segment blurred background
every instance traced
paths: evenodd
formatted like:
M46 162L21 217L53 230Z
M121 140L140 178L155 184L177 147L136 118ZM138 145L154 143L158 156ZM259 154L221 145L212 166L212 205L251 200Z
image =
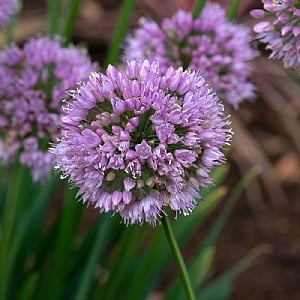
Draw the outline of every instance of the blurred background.
M290 71L285 70L279 62L267 60L268 54L264 47L254 41L252 46L258 48L264 54L254 62L252 80L257 88L257 98L254 102L242 103L238 111L227 108L232 117L234 136L229 158L230 170L226 180L229 191L250 167L255 165L259 166L260 174L248 187L239 200L217 243L214 265L217 276L241 259L250 248L258 247L262 253L245 272L241 274L235 282L230 299L264 299L286 300L300 299L299 285L300 281L300 173L300 82L298 77ZM83 0L72 39L74 43L85 46L94 60L102 65L118 18L121 1L113 0ZM22 13L16 25L14 40L20 45L30 36L45 32L46 24L46 2L38 0L24 0ZM135 27L140 16L148 16L157 21L166 16L171 16L178 8L177 1L138 0L135 6L131 22L131 30ZM201 239L214 220L214 214L212 214L201 229L192 238L183 250L186 257L192 255ZM249 17L249 9L260 7L261 1L243 0L237 21L250 26L254 24L254 20ZM54 202L49 218L56 213L58 203ZM176 266L172 266L168 272L171 277ZM97 212L90 208L88 213L95 216ZM168 277L161 284L161 289L168 283ZM218 1L225 6L230 1ZM218 207L216 214L223 208Z

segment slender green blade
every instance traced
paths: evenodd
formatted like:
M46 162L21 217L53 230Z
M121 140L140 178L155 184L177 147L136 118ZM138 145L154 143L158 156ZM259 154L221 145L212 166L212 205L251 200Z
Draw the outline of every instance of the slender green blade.
M108 52L105 62L105 67L109 64L116 64L118 60L121 49L121 46L124 38L127 32L131 15L132 10L134 6L135 1L133 0L124 0L120 11L120 15L118 21Z
M52 36L56 33L58 32L58 28L59 12L60 1L58 0L49 0L47 1L47 5L48 23L48 35Z
M97 297L94 299L108 299L106 300L121 299L124 295L124 289L127 289L132 283L135 279L134 272L132 272L133 267L138 259L141 252L141 248L149 231L147 226L139 227L141 226L135 226L125 229L115 256L113 258L109 272L109 276L104 289L102 290L101 297Z
M201 13L202 10L206 3L206 0L196 0L194 6L192 14L193 14L193 19L197 19Z
M239 197L242 193L245 187L247 187L252 180L257 176L258 172L257 166L252 168L243 176L234 189L227 200L227 202L221 213L218 217L216 221L214 223L211 229L202 243L201 247L202 249L213 245L221 232L222 229L225 223L229 217Z
M227 12L227 16L228 20L232 20L236 17L240 3L240 0L231 0L230 6L228 8Z
M20 205L19 197L20 195L20 189L22 178L22 174L24 170L18 163L14 165L12 175L9 181L8 191L7 191L5 199L3 215L1 217L0 229L1 233L0 248L0 299L6 300L9 295L9 291L11 283L11 276L13 267L12 262L10 258L10 251L13 240L17 219L18 205Z
M215 251L214 247L210 247L205 249L204 251L198 253L198 254L192 261L189 265L189 269L192 282L193 286L196 287L200 285L207 277L210 272L211 266ZM166 300L177 300L184 299L185 296L181 285L178 279L177 279L168 290L164 298Z
M99 268L99 262L102 255L104 256L104 252L109 242L109 236L111 235L110 231L112 223L110 216L104 215L99 219L94 237L94 242L91 246L91 250L86 257L86 263L83 270L78 283L78 288L74 300L85 300L89 299L90 295L90 289L94 281L97 268Z
M68 14L67 15L61 34L64 38L65 43L66 45L70 42L77 15L78 13L81 1L82 0L70 0L67 9Z
M214 300L216 299L221 300L225 300L229 297L231 290L233 282L239 274L248 268L251 263L261 252L256 251L252 251L237 264L215 280L206 287L202 289L198 295L198 299L209 300Z
M225 206L205 238L201 245L197 255L192 261L189 265L191 276L194 279L193 284L198 287L203 281L203 279L207 278L210 272L209 268L212 258L212 250L215 242L221 231L233 208L238 198L241 194L244 189L251 181L257 174L257 169L253 168L244 175L233 191L229 197ZM177 281L171 289L167 295L167 299L171 299L174 297L176 297L172 299L182 299L184 294ZM209 257L208 264L203 268L198 268L198 266L205 262L202 261L207 254Z
M200 194L203 199L205 199L207 195L211 192L217 187L221 184L227 175L230 169L228 164L224 164L214 169L211 174L212 180L212 184L208 185L207 187L203 188L200 189Z
M65 281L70 267L71 261L70 256L74 249L75 241L78 227L80 223L81 217L83 210L83 204L75 201L76 190L67 189L67 193L60 220L54 248L49 263L47 272L44 273L44 277L39 295L40 299L56 300L61 298L65 285ZM51 284L51 288L49 288L49 283Z
M30 253L34 252L36 247L38 247L42 237L42 231L50 198L55 194L55 192L61 181L56 177L52 177L48 184L45 187L39 186L28 200L32 203L27 203L27 207L25 207L23 213L19 217L19 221L17 225L17 230L15 231L14 238L10 251L11 259L15 264L17 269L15 272L20 272L19 267L17 266L24 264L25 260Z
M33 273L27 274L26 278L25 278L23 283L18 294L16 298L18 300L23 300L34 299L34 294L36 287L39 275L38 273L34 272Z
M154 289L160 280L170 259L168 246L165 240L164 233L160 225L156 228L146 252L139 262L136 262L135 273L135 285L129 287L128 294L129 299L138 299L138 297L146 297L149 292ZM191 215L187 217L181 216L176 221L172 223L174 233L179 244L182 245L195 231L226 194L226 190L224 187L220 187L207 195L206 200L201 203Z

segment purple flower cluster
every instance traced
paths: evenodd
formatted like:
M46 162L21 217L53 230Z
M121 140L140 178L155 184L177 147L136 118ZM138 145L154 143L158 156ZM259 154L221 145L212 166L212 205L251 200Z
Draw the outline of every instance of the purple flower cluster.
M8 24L9 20L14 13L19 9L20 4L18 0L0 0L0 27L4 27Z
M84 202L90 202L102 212L112 212L120 214L125 224L141 223L145 222L155 225L160 216L164 214L164 207L168 206L174 211L189 214L197 204L195 198L199 198L199 186L205 186L211 182L209 174L211 169L225 161L221 148L230 142L231 136L228 119L223 116L223 108L215 94L202 77L195 71L184 71L180 68L175 70L171 67L164 73L157 62L150 63L146 60L140 63L133 61L128 62L123 71L119 73L113 65L107 68L106 74L92 73L88 82L81 84L64 107L65 114L62 118L62 130L60 139L50 151L56 156L56 167L79 188L78 194Z
M258 9L251 11L251 15L255 18L262 18L267 15L271 15L273 18L272 22L265 20L256 24L253 29L257 34L257 38L267 45L267 49L272 51L270 58L282 60L286 67L292 68L300 71L300 1L294 0L284 0L278 1L266 0L262 0L264 6L264 10Z
M178 11L172 18L163 20L161 26L150 20L141 19L139 28L134 32L133 36L128 37L125 47L124 60L143 59L147 59L151 61L159 61L164 72L170 65L176 68L181 66L185 69L190 69L200 71L211 85L215 88L219 95L236 108L240 102L246 99L250 99L254 97L254 87L248 80L251 70L249 62L256 56L256 52L250 46L250 33L247 27L229 22L226 17L224 10L218 4L207 4L202 11L201 15L193 21L191 12Z
M75 87L78 81L86 79L94 68L85 52L81 52L73 46L63 49L59 40L45 37L37 37L29 40L22 49L12 45L0 52L0 157L3 163L8 163L19 155L20 163L30 168L35 181L41 180L47 176L51 170L52 155L47 150L49 141L54 140L58 134L58 127L61 110L62 99L66 97L65 91Z

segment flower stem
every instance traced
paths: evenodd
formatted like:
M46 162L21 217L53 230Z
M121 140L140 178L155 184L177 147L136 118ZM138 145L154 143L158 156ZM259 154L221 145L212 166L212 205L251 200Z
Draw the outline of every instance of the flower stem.
M192 14L193 15L193 19L194 19L198 18L204 6L205 6L206 0L196 0L194 6Z
M48 34L49 36L53 36L56 32L57 33L58 22L59 14L59 1L57 0L49 0L47 1L48 25Z
M192 286L189 274L178 245L173 232L169 221L167 217L165 215L162 219L162 222L165 233L174 258L180 275L183 286L185 290L186 296L188 300L194 300L196 299Z
M19 192L23 170L20 165L16 164L13 169L12 175L9 181L9 183L5 201L3 214L0 226L0 264L0 299L7 299L9 286L11 277L12 267L11 255L10 252L15 233L16 214L18 209Z
M121 44L126 34L130 19L131 14L135 1L136 0L124 0L120 11L120 16L111 42L105 62L105 67L109 64L113 64L117 63L121 48Z
M64 36L66 45L70 42L73 29L76 19L80 5L81 1L79 0L71 0L68 8L68 13L64 26L62 34L62 36Z
M241 0L231 0L230 6L228 7L227 14L227 19L231 21L232 20L234 19L237 13L239 7L240 1Z
M15 25L18 15L18 10L10 19L10 20L5 30L5 45L8 45L12 42L13 38L13 34Z
M80 222L83 210L83 206L75 201L76 189L70 189L66 184L65 189L65 200L62 209L55 239L55 243L52 250L51 256L49 259L49 269L42 280L40 290L37 299L52 300L62 299L62 293L68 270L70 263L69 258L74 248L75 238L77 233L77 229ZM49 283L51 283L51 290L49 290Z

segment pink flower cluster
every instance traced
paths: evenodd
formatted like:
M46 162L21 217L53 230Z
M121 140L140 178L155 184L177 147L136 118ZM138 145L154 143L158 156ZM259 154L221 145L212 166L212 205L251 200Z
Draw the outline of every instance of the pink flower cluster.
M201 72L207 80L215 89L220 97L233 106L238 108L238 104L244 100L254 98L254 86L249 82L249 78L251 71L250 61L256 57L256 51L250 47L250 43L251 39L250 30L244 26L233 23L227 20L225 12L219 5L208 3L203 9L199 17L194 20L191 13L183 11L179 11L171 18L164 19L160 25L151 20L141 19L139 28L133 34L127 38L127 42L125 46L124 61L129 60L140 60L147 59L151 61L159 61L161 65L162 70L166 71L168 67L172 66L176 68L181 66L185 69L197 70Z
M257 34L257 38L267 45L267 49L272 50L270 58L282 60L286 67L296 69L294 70L300 71L300 2L296 0L280 0L282 1L263 0L264 9L256 9L250 12L254 18L260 19L266 16L271 16L273 20L265 20L260 22L255 25L254 30Z
M29 40L22 49L13 44L0 52L0 157L3 163L8 163L18 157L20 163L30 168L35 181L41 180L49 174L52 166L52 155L48 151L49 142L57 138L62 99L66 97L66 90L74 88L77 82L88 78L89 73L95 68L86 54L73 46L63 48L59 40L45 37L38 37Z
M141 223L145 222L155 225L160 216L164 214L164 207L169 207L174 211L189 214L195 207L197 198L200 198L199 187L208 185L211 181L209 174L212 168L224 162L225 158L221 150L231 140L231 132L228 119L223 116L223 108L214 92L198 72L170 68L166 70L161 68L157 62L150 63L146 60L140 63L133 61L128 62L123 71L118 71L114 66L109 66L105 74L93 73L88 82L81 84L64 107L65 114L62 118L62 132L59 141L50 151L56 156L56 167L77 186L83 202L90 202L102 212L112 212L120 214L125 224Z

